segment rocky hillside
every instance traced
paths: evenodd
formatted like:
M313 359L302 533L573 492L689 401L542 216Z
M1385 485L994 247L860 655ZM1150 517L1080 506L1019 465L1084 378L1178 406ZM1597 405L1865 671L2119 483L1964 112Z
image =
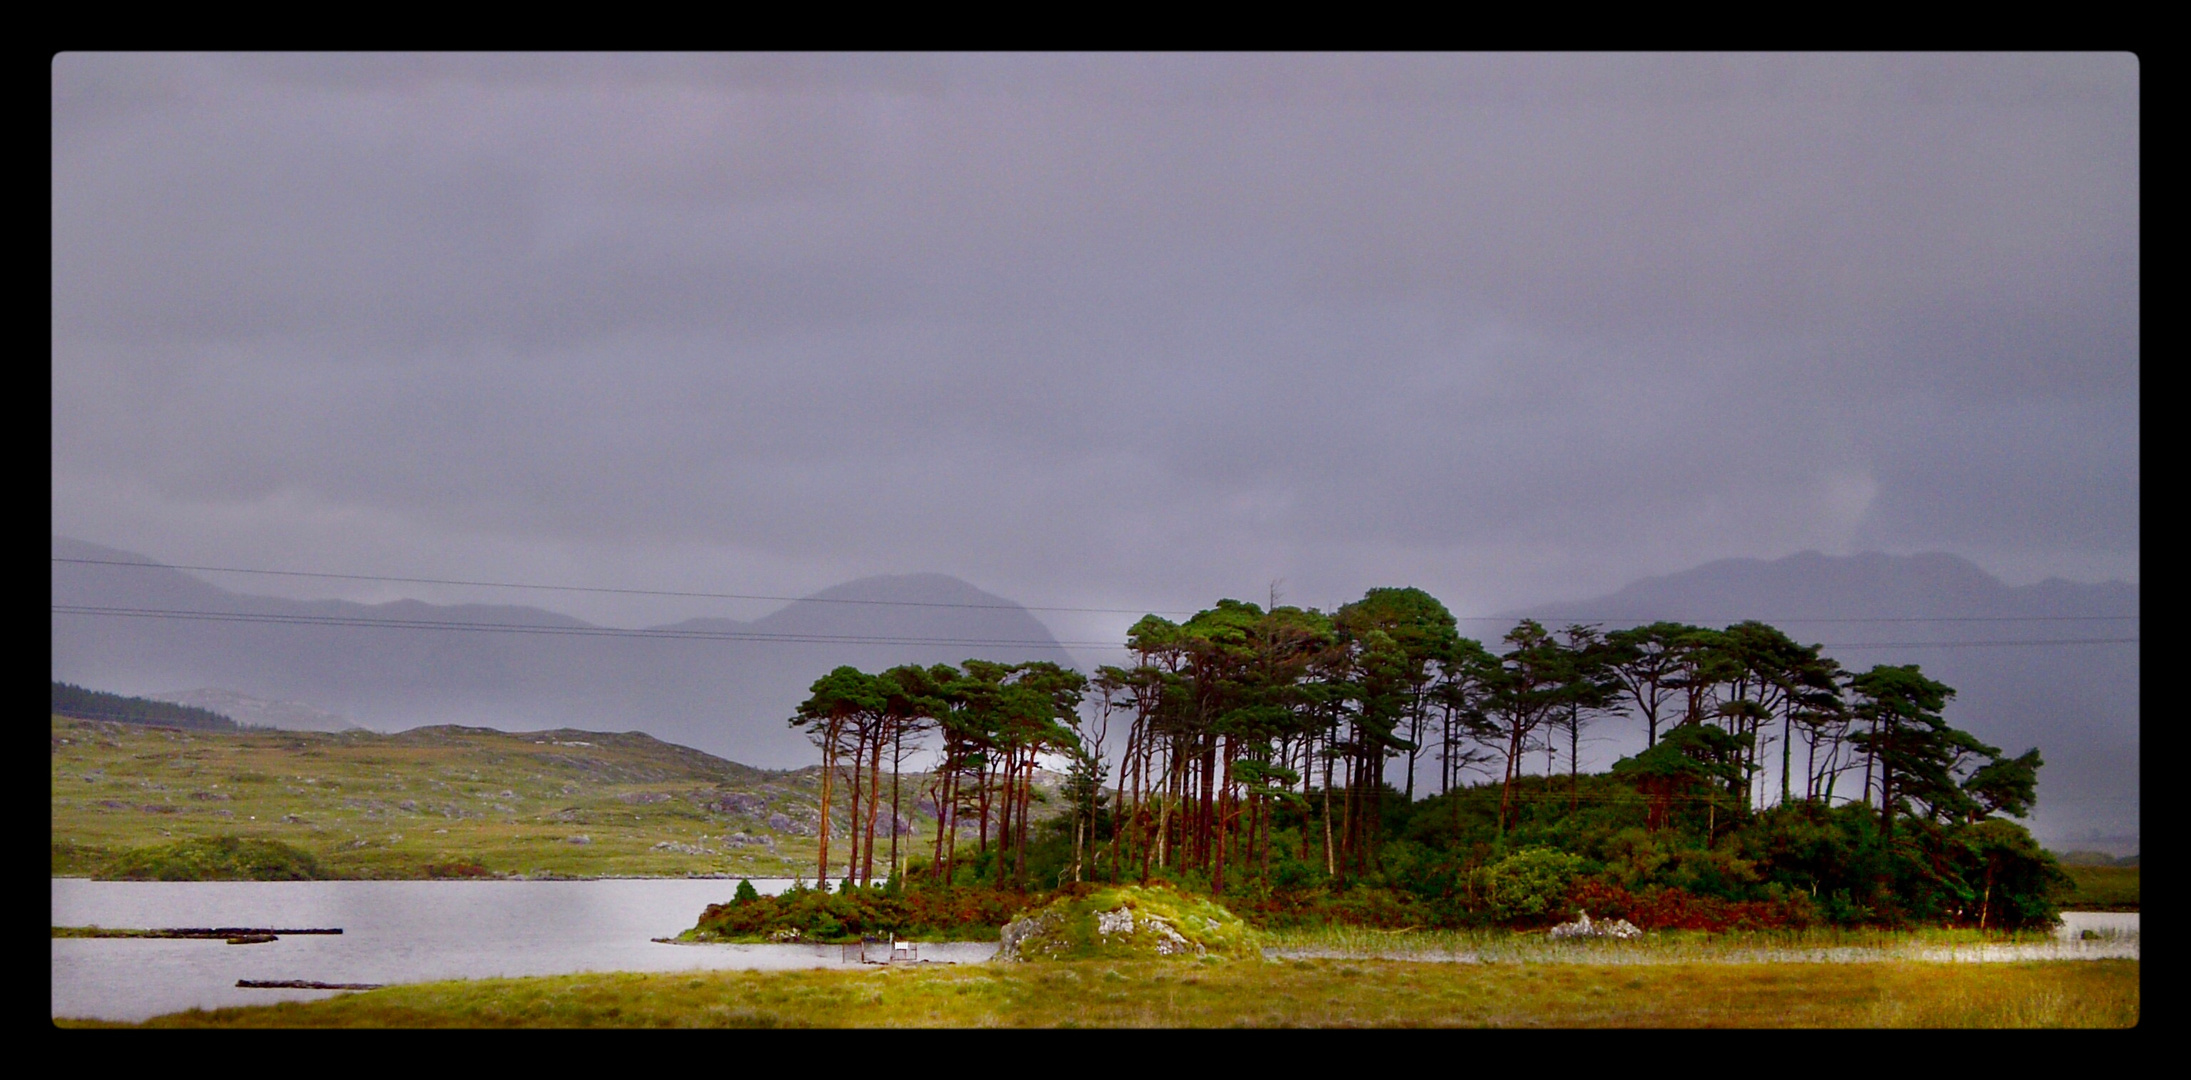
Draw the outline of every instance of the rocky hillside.
M703 875L812 877L819 824L816 767L782 772L753 768L637 732L607 733L567 729L527 732L440 726L388 734L248 731L226 734L55 717L52 721L52 831L55 874L91 874L118 853L190 839L233 835L277 839L311 853L339 875L373 877L508 875L546 876ZM917 797L927 777L911 774L904 779L903 847L916 855L933 836L934 817ZM833 834L846 835L841 816Z

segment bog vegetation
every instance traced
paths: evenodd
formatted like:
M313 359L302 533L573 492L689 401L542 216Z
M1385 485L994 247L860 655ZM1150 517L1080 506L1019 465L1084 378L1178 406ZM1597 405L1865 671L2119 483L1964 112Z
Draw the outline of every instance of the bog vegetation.
M1127 635L1133 661L1086 676L1047 662L904 666L873 674L842 666L816 681L791 722L811 734L821 761L820 814L845 835L834 850L825 827L813 869L824 883L840 868L852 895L907 897L926 889L1050 890L1068 882L1177 882L1265 926L1343 923L1396 927L1541 926L1583 911L1652 928L1952 925L2006 930L2051 925L2072 881L2018 822L2034 804L2039 752L2010 755L1946 724L1941 712L1955 692L1909 664L1853 671L1760 621L1716 629L1665 622L1619 630L1522 622L1492 646L1460 636L1445 607L1420 589L1377 589L1331 613L1226 600L1182 623L1146 616ZM1598 774L1577 767L1584 728L1631 724L1646 747ZM1064 762L1063 813L1038 814L1037 762ZM918 845L892 825L913 804L941 823ZM920 750L941 760L909 786L901 763Z
M56 716L52 719L51 786L52 873L117 878L198 879L648 876L739 873L774 877L811 864L814 774L754 770L637 733L513 732L436 726L397 733L247 730L233 733ZM276 860L251 853L287 852Z
M1187 964L1097 961L1013 965L909 965L853 971L739 971L576 975L413 984L304 1002L178 1013L149 1020L147 1027L833 1027L1672 1027L1878 1028L2131 1027L2140 1021L2139 963L2125 960L2021 964L1904 963L1659 965L1430 964L1365 960L1305 960L1260 964ZM66 1027L131 1026L63 1020Z

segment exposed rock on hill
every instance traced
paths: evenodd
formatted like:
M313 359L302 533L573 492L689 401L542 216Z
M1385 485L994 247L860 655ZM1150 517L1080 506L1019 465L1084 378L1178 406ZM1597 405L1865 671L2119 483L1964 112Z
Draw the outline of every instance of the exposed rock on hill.
M1251 931L1240 919L1215 902L1168 889L1126 886L1095 889L1082 895L1063 897L1004 926L1000 937L999 960L1192 958L1260 959Z

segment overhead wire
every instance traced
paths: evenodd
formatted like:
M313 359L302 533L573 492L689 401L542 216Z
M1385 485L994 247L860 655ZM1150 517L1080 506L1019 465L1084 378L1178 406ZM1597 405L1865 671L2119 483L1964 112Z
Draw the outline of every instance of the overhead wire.
M486 622L440 619L402 619L366 616L316 615L54 604L50 607L53 614L338 627L513 633L553 636L887 645L948 645L973 647L1090 648L1130 651L1129 645L1107 641L1076 641L877 634L873 635L721 630L668 627L634 628ZM2115 638L2027 639L1823 643L1820 647L1846 649L2136 644L2140 637Z
M53 556L50 561L58 563L378 582L705 599L761 600L794 603L818 603L1108 614L1196 615L1195 611L1181 609L1110 608L1039 605L867 599L622 588L322 572L174 564ZM2023 622L2140 620L2141 615L2008 616L1848 616L1782 617L1756 620L1775 624L1834 623ZM1633 619L1596 616L1556 616L1557 621L1586 623L1638 621ZM1457 621L1513 623L1528 616L1456 616Z
M1192 615L1191 611L1148 612L1143 609L1129 609L950 602L839 598L811 596L803 597L676 590L661 590L484 581L321 572L289 571L150 563L53 556L51 561L62 563L330 579L378 582L432 584L509 589L556 591L685 598L753 600L899 606L1041 611L1108 614L1167 614Z

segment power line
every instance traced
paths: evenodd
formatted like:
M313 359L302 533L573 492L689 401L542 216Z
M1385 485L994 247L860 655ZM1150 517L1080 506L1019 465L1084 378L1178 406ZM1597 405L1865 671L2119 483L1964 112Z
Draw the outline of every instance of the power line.
M2019 639L1979 641L1827 643L1819 647L1832 649L1963 647L2052 645L2134 644L2140 642L2140 637L2122 638L2036 639Z
M1991 616L1861 617L1789 617L1753 620L1770 623L1878 623L2072 621L2138 620L2141 615L2090 615L2086 616ZM1566 623L1610 623L1643 622L1630 618L1584 617L1558 616L1555 621ZM1499 622L1520 622L1519 618L1499 616L1457 617L1458 621ZM1720 620L1700 620L1707 622Z
M329 616L64 605L52 605L51 612L61 614L316 626L475 632L496 632L554 636L646 638L655 639L911 645L959 645L980 647L1085 648L1125 648L1109 642L1065 642L1013 639L951 638L887 635L846 635L697 630L666 628L627 629L586 625L576 626L474 622L461 620L395 619L364 616Z
M153 563L62 557L54 556L52 562L88 565L101 565L161 569L382 582L436 584L496 588L691 598L958 608L1118 614L1163 614L1192 615L1189 611L1148 612L1141 609L1117 609L1024 605L1012 603L992 604L804 597L537 584L318 572L287 571Z
M451 620L181 610L77 605L51 605L54 614L257 623L288 625L507 633L560 636L816 643L1103 649L1127 651L1129 646L1116 642L930 637L911 635L870 635L698 630L666 628L626 629L586 625L570 626L478 622ZM1823 648L1899 648L2136 644L2141 638L2097 638L1924 642L1878 642L1826 643Z
M1195 615L1197 611L1181 609L1165 610L1029 605L1012 603L990 604L931 601L905 601L722 593L701 591L636 589L298 571L154 563L52 556L51 562L61 563L379 582L436 584L477 587L686 598L903 606L1109 614ZM2012 622L2041 621L2104 621L2139 620L2141 615L2043 616L1793 617L1758 620L1775 623ZM1597 616L1559 616L1561 622L1629 622L1638 620ZM1520 622L1522 617L1494 616L1459 616L1457 621L1509 623Z

